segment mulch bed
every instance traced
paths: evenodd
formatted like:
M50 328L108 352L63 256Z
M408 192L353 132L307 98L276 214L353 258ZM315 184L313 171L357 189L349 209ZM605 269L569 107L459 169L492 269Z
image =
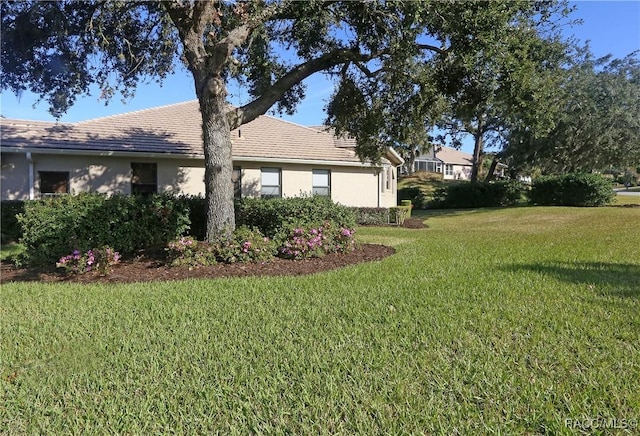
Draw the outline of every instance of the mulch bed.
M80 275L64 275L52 269L17 269L12 264L1 263L0 283L24 281L88 283L127 283L178 280L193 278L210 278L256 276L294 276L311 274L356 264L384 259L395 252L394 248L373 244L360 244L353 252L328 254L322 258L299 260L289 260L277 258L265 263L249 263L219 264L194 268L179 266L174 267L167 265L158 253L145 253L135 258L121 261L107 277L93 272Z
M265 263L249 263L221 264L194 268L186 267L173 267L166 264L162 251L141 252L136 258L122 260L108 276L102 276L94 272L78 275L65 275L54 269L19 269L8 263L0 263L0 283L17 282L60 282L83 283L128 283L179 280L193 278L211 278L257 276L295 276L312 274L352 265L384 259L396 251L391 247L374 244L359 244L353 252L329 254L321 258L301 260L289 260L277 258ZM404 221L403 227L415 229L424 228L422 219L410 218Z

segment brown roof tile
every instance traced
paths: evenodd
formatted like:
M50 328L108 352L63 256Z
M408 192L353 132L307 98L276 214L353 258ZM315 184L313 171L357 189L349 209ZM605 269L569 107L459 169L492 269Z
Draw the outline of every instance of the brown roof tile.
M197 100L100 118L75 123L59 123L1 119L1 147L59 149L104 152L138 152L174 155L203 155L202 144L201 121ZM360 162L347 139L339 139L328 133L272 117L263 115L231 132L234 158L272 158L298 160L318 160L344 162Z

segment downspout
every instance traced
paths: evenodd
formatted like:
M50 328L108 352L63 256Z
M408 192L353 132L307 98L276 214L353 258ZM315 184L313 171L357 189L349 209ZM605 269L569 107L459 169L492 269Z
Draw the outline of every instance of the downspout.
M29 199L34 201L35 197L35 190L34 185L35 181L34 176L34 163L33 158L31 152L26 152L26 158L28 162L28 172L29 194Z
M377 208L380 208L381 206L381 191L382 187L381 183L381 176L380 178L381 172L378 172L377 177L378 181L377 196Z

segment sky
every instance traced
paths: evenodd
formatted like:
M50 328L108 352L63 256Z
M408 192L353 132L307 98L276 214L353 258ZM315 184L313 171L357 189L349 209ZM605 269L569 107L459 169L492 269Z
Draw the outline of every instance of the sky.
M611 53L615 57L621 58L636 50L640 50L640 0L627 1L582 1L572 2L578 9L571 15L575 19L583 19L583 24L564 28L565 36L572 36L583 42L589 40L592 51L597 58ZM78 98L74 106L59 120L65 122L74 122L159 106L196 99L192 78L186 70L180 69L160 85L154 82L139 86L133 98L123 103L117 96L106 105L103 101L98 101L99 91L93 92L92 96ZM299 105L295 114L291 116L283 115L281 118L303 125L322 125L325 118L324 108L333 90L333 86L320 75L316 74L305 81L307 88L305 100ZM0 97L0 112L3 117L34 120L55 120L47 111L46 101L35 106L38 97L25 91L19 98L5 90ZM249 103L238 96L233 96L228 99L234 106ZM463 151L471 152L472 147L468 141L462 147Z

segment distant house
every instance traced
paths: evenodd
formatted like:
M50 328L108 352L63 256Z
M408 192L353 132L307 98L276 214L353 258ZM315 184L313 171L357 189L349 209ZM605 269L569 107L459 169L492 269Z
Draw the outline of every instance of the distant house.
M442 146L437 146L428 153L417 157L414 162L414 171L424 171L438 173L442 174L444 179L453 180L470 180L472 171L473 159L472 155L453 148ZM494 174L499 177L502 177L507 166L499 162Z
M176 104L74 123L62 123L1 119L0 151L1 163L1 199L31 199L49 195L86 192L133 194L155 192L171 192L179 194L204 195L204 163L200 115L197 101ZM235 195L239 197L286 197L304 195L325 195L342 204L351 206L388 207L396 205L397 169L404 161L390 148L379 166L361 162L355 155L355 141L338 138L328 132L299 125L269 116L261 116L231 132Z
M449 147L437 146L428 153L417 157L414 162L414 171L425 171L443 174L444 179L470 180L473 162L473 155Z

